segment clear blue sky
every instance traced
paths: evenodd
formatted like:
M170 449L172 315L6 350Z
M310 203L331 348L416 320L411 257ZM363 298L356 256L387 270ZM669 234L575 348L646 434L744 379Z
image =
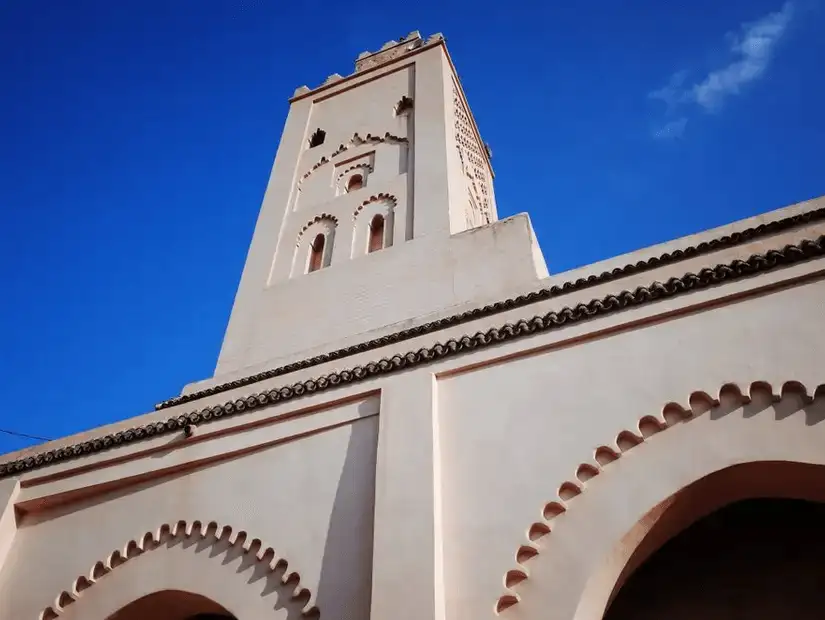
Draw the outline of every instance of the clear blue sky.
M414 30L445 33L483 137L493 148L500 216L529 211L551 271L558 272L825 193L825 90L825 13L816 0L694 0L677 4L651 0L447 3L431 0L409 2L234 0L0 0L0 327L0 427L52 438L149 411L155 402L176 395L184 383L211 376L291 94L299 84L318 85L330 73L350 74L356 54ZM0 452L24 447L33 441L0 435Z

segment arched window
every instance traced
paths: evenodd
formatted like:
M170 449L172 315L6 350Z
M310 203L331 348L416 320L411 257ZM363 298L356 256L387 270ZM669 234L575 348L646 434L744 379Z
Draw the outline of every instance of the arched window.
M324 143L326 134L324 130L318 128L312 135L309 141L309 147L312 148L320 145Z
M373 218L369 226L368 254L380 250L384 248L385 219L383 215L377 213Z
M363 176L360 174L355 174L348 180L347 187L347 192L354 191L363 188Z
M310 246L310 252L308 268L308 273L316 271L323 267L323 258L326 238L324 234L319 233Z

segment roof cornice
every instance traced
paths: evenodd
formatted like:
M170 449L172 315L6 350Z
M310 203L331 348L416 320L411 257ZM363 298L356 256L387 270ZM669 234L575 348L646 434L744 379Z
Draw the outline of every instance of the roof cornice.
M680 250L669 252L594 275L552 286L439 319L419 326L403 329L384 336L308 358L205 389L171 398L155 405L155 410L160 410L255 383L386 346L531 304L586 289L633 275L642 273L721 250L741 245L763 237L783 232L798 226L825 220L825 207L808 212L784 218L717 238Z
M182 431L189 432L191 428L215 419L238 414L272 404L293 400L304 395L330 390L340 385L345 385L419 366L479 349L549 331L664 299L678 297L694 291L749 277L816 258L825 257L825 234L814 240L804 240L779 250L773 250L699 271L631 290L626 290L584 303L524 319L433 345L331 373L322 376L256 393L226 403L110 434L83 442L0 464L0 479L34 470L151 437Z

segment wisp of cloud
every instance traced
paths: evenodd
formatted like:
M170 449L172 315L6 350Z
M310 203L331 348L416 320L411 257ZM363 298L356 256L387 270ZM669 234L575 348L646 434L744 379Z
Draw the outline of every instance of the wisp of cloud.
M729 33L731 60L727 65L709 72L702 80L686 86L688 72L682 69L672 75L667 85L648 94L650 98L661 100L666 103L669 113L685 104L697 104L707 111L717 111L727 96L738 94L745 85L761 77L765 72L773 56L777 44L786 32L793 16L794 6L790 0L779 10L754 21L743 24L736 33ZM687 119L682 117L653 132L654 138L676 138L683 134Z
M653 135L655 138L664 140L669 139L676 139L681 137L684 133L688 119L685 116L676 120L667 123L659 129L654 130Z
M696 103L710 110L717 109L727 95L739 93L741 87L763 75L771 59L775 47L786 31L792 17L793 7L792 2L787 2L780 10L748 24L743 25L741 34L732 36L731 51L734 55L734 60L725 67L709 73L704 80L693 86L691 94Z

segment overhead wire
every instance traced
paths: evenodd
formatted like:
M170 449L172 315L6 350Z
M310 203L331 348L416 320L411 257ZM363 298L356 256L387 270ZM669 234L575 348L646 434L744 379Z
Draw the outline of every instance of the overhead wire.
M43 437L35 435L14 431L2 428L0 428L0 432L7 435L36 440L41 441L51 441L50 439Z

